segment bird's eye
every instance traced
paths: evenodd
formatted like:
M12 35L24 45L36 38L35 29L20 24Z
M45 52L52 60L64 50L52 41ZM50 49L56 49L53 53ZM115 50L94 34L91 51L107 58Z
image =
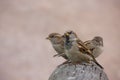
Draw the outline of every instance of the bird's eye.
M55 36L53 35L50 37L53 38Z

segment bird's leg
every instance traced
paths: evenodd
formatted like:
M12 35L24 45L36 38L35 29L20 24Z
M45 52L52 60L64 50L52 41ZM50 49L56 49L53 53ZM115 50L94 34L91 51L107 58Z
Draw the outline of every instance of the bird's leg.
M52 56L55 57L57 56L60 57L60 54L56 54Z
M68 60L59 65L57 66L60 67L62 65L70 63L72 63Z
M56 54L52 56L54 57L58 56L59 57L65 54L64 53L60 54Z

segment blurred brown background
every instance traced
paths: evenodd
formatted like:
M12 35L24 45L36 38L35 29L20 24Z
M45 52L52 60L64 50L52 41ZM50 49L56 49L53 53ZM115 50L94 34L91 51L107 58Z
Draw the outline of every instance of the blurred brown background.
M49 33L54 32L58 32L62 34L67 30L72 30L76 31L81 39L85 41L85 40L92 39L94 36L99 35L103 37L104 39L104 51L102 55L98 58L97 59L101 65L103 65L108 76L110 80L120 80L120 42L119 44L120 38L120 0L0 0L0 80L47 80L50 75L57 65L61 64L64 60L65 59L59 58L53 58L52 56L56 53L53 49L50 42L45 39Z

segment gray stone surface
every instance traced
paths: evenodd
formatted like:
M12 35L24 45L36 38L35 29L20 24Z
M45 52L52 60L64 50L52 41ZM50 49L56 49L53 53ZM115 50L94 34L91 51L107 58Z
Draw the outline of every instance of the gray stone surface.
M108 78L106 74L103 69L102 69L99 67L94 63L89 64L85 63L86 64L81 64L73 65L69 63L70 64L67 64L59 65L51 75L49 78L49 80L108 80Z

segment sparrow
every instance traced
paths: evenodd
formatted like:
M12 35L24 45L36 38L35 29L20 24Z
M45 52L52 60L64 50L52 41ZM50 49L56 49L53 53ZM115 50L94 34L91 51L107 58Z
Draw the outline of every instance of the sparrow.
M54 55L54 57L58 56L62 56L64 59L68 60L68 58L64 53L64 42L61 34L57 33L51 33L51 35L50 33L46 39L50 40L51 43L53 47L57 53L58 54Z
M86 46L92 53L95 58L99 56L103 51L103 38L99 36L95 36L92 40L85 41L84 43Z
M68 32L64 33L63 40L64 38L63 42L64 40L64 45L65 53L68 58L71 62L72 63L74 64L86 62L84 63L90 63L90 61L92 61L96 63L99 67L103 69L103 67L97 62L95 58L92 54L92 53L87 47L77 36L75 32L71 31L66 31Z

